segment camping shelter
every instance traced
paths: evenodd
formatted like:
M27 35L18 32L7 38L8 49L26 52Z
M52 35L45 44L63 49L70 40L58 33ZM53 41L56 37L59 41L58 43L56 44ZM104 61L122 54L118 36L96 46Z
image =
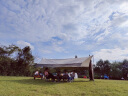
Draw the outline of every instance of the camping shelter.
M92 64L91 59L93 56L89 56L89 57L76 58L62 59L45 59L43 58L38 64L37 62L37 67L53 67L51 68L60 67L62 68L63 66L65 68L67 67L70 68L68 67L73 68L77 67L84 68L89 68L89 74L90 80L94 80L94 77Z

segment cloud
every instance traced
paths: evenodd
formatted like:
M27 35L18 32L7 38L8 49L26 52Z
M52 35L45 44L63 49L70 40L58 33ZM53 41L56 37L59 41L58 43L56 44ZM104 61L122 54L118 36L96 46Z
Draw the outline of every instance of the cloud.
M90 54L92 52L96 52L96 50L109 49L114 49L118 48L123 50L123 48L128 48L127 44L124 43L128 42L127 35L123 35L127 33L128 23L127 18L128 20L128 1L126 0L49 0L17 0L19 1L14 0L4 1L6 0L1 0L0 3L0 40L4 43L11 43L18 42L16 43L22 46L24 46L29 45L34 51L36 54L36 52L41 54L42 53L46 53L42 55L50 54L56 54L61 53L65 54L70 53L73 55L82 51L86 54ZM36 46L36 50L33 49L35 48Z
M58 53L62 52L66 52L64 48L63 49L62 44L63 42L55 40L49 42L45 42L41 45L42 47L40 49L42 53L49 54L49 53L60 52ZM56 42L55 43L55 41L56 41ZM49 45L46 45L47 44Z
M90 31L92 35L97 33L101 28L104 29L107 27L108 23L106 25L105 22L110 19L108 17L113 11L110 4L104 1L98 2L96 2L97 0L92 1L88 0L84 1L80 0L70 1L70 2L66 0L65 2L59 1L43 1L39 0L35 2L33 1L25 1L21 3L21 1L13 1L7 2L7 4L3 1L2 5L1 6L7 10L7 12L4 16L3 18L8 20L6 20L6 22L11 25L7 25L11 27L16 27L14 31L16 31L18 35L14 37L22 39L23 38L28 41L32 42L45 41L49 41L52 37L57 36L62 37L64 33L66 38L69 40L73 40L74 41L86 38ZM86 24L81 24L85 22L89 24L88 28ZM14 38L13 33L10 37ZM27 38L30 36L32 38ZM14 22L11 24L9 23Z
M84 12L85 5L94 3L89 1L87 1L84 6L82 3L83 2L73 1L75 2L71 1L72 2L65 1L65 3L57 1L46 1L41 2L40 0L36 2L31 3L33 2L32 1L30 2L27 1L23 3L15 1L11 1L6 4L5 4L4 0L1 6L2 8L6 9L7 13L4 14L2 18L6 20L8 28L10 28L10 30L15 27L15 29L11 31L13 34L11 35L10 33L10 38L14 38L14 30L18 36L15 36L16 39L24 39L27 41L35 42L42 41L49 41L52 37L57 36L58 36L62 37L64 33L66 36L64 37L69 39L67 40L73 40L73 41L77 39L78 40L86 37L87 33L87 32L83 31L86 29L80 23L79 18L82 19L87 17L83 17L83 15L87 15L86 13L81 16L80 14ZM82 4L82 9L81 7ZM32 38L27 38L30 37ZM34 10L34 14L33 12Z
M124 59L128 59L128 48L126 49L114 48L116 49L102 49L98 51L93 52L95 59L97 60L101 59L106 60L115 61L113 60L119 61Z
M23 41L17 41L17 45L23 48L24 47L29 46L33 51L34 49L34 45L33 47L30 43Z

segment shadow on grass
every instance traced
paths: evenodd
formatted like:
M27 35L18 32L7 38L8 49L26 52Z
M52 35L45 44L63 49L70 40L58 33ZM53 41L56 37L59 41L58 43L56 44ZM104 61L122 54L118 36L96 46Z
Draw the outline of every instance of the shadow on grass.
M92 82L88 80L89 81L80 80L75 81L73 82Z
M39 79L33 80L35 79L21 79L19 80L0 80L0 81L11 82L23 84L28 85L36 85L45 86L49 86L57 84L65 84L70 82L63 81L57 82L47 81ZM89 81L85 80L76 80L71 83L80 82L91 82L88 80Z

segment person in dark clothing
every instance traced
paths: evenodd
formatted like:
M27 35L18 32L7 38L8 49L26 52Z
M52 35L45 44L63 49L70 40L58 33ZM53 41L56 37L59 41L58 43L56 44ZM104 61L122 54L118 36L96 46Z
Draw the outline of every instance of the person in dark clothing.
M68 80L69 76L68 77L68 73L65 69L64 71L63 77L63 81Z
M55 78L52 73L50 73L48 68L45 68L44 74L46 78L46 79L50 79L51 78L54 82L55 80Z
M39 72L39 76L41 77L42 80L43 78L43 74L40 70Z
M60 81L61 81L62 78L61 73L59 70L57 73L57 80Z

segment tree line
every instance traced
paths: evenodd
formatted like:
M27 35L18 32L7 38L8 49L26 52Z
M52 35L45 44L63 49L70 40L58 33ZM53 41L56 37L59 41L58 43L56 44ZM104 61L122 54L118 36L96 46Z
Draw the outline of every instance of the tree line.
M104 60L100 59L96 64L95 66L94 64L94 68L95 78L103 78L101 77L105 75L105 74L109 76L110 79L121 79L123 76L124 79L128 79L128 60L126 59L124 59L124 60L120 62L115 62L117 61L110 63L109 60Z
M1 44L0 49L0 75L7 76L32 76L34 71L35 72L38 69L39 71L39 68L36 68L36 65L32 65L34 64L34 56L32 55L31 48L28 46L27 46L23 48L22 49L15 45L3 46ZM121 79L123 76L123 78L127 78L128 72L128 60L125 59L121 62L114 62L110 63L109 60L104 60L100 59L94 66L95 79L96 78L102 78L100 77L105 75L105 74L109 76L109 78L114 79ZM77 68L72 70L76 70L78 73L82 72L87 74L88 73L87 68L85 73L85 68L83 69L82 69ZM59 70L55 68L53 71L55 71ZM43 70L42 71L43 73Z
M22 49L15 45L11 45L7 46L0 46L0 75L9 76L29 76L31 75L33 70L34 70L34 67L32 65L34 61L34 57L31 52L31 48L28 46L27 46Z

